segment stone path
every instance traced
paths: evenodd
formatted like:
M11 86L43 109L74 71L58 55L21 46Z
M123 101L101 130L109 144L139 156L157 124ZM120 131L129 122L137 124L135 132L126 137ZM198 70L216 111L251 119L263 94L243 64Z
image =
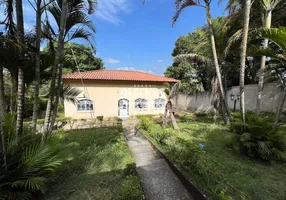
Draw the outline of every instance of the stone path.
M165 160L159 157L147 140L143 138L134 135L135 129L134 131L135 126L139 123L138 119L129 119L125 121L124 120L123 124L128 145L131 151L136 160L136 164L137 170L142 182L145 195L147 200L191 200L193 199L177 177L172 171Z

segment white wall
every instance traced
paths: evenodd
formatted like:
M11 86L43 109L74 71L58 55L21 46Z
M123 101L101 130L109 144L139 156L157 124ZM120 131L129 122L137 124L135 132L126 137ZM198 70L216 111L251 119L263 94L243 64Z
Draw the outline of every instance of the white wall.
M212 97L211 92L202 92L200 93L196 93L188 95L181 93L177 97L172 100L174 107L182 110L194 112L203 111L211 111L212 109L211 103ZM261 108L262 111L267 110L271 110L275 111L280 104L282 97L282 89L279 83L269 83L264 85L262 97L262 101ZM250 85L245 85L245 106L246 110L255 110L256 106L257 90L257 84ZM235 95L239 94L239 86L231 87L227 92L227 99L230 109L234 109L234 101L231 100L230 95L232 93ZM239 99L236 104L236 108L238 111L240 107ZM284 110L286 110L286 105L284 105Z

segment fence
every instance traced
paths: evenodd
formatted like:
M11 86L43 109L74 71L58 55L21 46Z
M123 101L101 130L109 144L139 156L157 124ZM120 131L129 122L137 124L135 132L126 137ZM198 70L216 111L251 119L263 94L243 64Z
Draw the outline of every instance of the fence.
M178 109L191 112L208 111L212 110L211 102L212 98L211 92L202 92L198 93L194 93L189 95L181 93L175 98L172 101L174 107ZM262 111L269 110L276 111L280 105L282 98L282 86L278 83L269 83L264 85L262 96L261 109ZM254 111L256 107L257 91L257 84L245 85L245 109ZM234 109L235 100L239 94L239 86L235 86L228 89L226 93L228 105L229 105L230 109ZM240 107L239 100L237 100L236 104L236 108L238 111ZM231 94L234 95L234 100L231 99ZM284 110L286 110L286 105L284 105Z

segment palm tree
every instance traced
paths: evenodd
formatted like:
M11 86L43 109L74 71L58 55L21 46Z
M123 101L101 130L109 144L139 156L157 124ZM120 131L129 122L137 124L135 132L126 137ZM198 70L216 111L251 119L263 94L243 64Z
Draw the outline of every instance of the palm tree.
M209 0L203 0L204 4L205 5L201 4L201 0L176 0L175 4L176 8L176 10L172 23L174 25L181 13L184 9L190 6L198 6L204 8L205 8L207 21L210 39L211 41L211 45L213 57L214 65L216 70L216 74L218 81L220 92L221 93L222 105L225 109L226 111L226 115L227 123L229 123L229 118L230 114L228 111L226 104L226 100L223 86L222 82L221 71L218 61L217 51L216 47L216 43L214 34L212 22L210 9L210 5L211 1Z
M34 102L33 111L32 124L32 128L35 133L36 129L38 115L39 98L40 78L40 72L41 68L40 57L40 53L41 33L41 18L42 10L41 6L42 0L37 0L36 3L36 46L35 59L35 72L34 91Z
M241 115L243 126L245 126L245 101L244 90L245 72L246 53L247 47L247 43L249 26L249 22L251 5L251 0L247 0L245 1L244 12L244 18L243 33L241 46L241 50L240 57L241 55L240 62L240 107Z
M25 92L24 91L25 88L24 83L24 76L23 63L20 62L20 64L18 67L18 83L17 102L17 123L16 125L17 129L17 133L18 135L22 134L23 124L23 114L24 96ZM17 28L17 37L19 45L23 48L19 50L19 56L21 60L22 62L24 58L23 50L24 46L24 26L23 9L22 0L16 0L16 8Z
M92 39L92 33L96 32L92 23L89 19L86 13L85 6L85 0L72 0L67 5L67 10L68 10L66 18L66 24L64 28L63 43L66 43L74 39L80 38L85 40L89 42L93 49L94 49L91 39ZM57 111L60 93L62 85L61 83L62 77L61 79L62 73L62 65L58 66L54 65L58 69L54 69L52 73L52 78L50 90L50 99L49 99L46 112L44 129L47 131L52 128L56 118ZM60 27L60 20L63 12L62 11L63 8L60 7L55 4L51 4L53 5L48 7L49 12L53 15L54 18L57 23L58 27ZM88 0L88 6L87 10L88 14L92 14L94 12L94 8L96 4L96 0ZM56 83L56 76L57 78L57 89L55 89ZM92 32L90 32L85 29L87 27ZM83 27L78 27L78 25L83 25ZM59 57L59 63L61 58L63 57ZM52 104L53 106L53 114L52 111ZM50 120L52 113L52 120ZM50 32L54 32L53 30Z
M260 0L263 2L261 3L263 7L265 12L263 16L263 21L265 29L266 28L271 28L272 14L272 12L280 1L281 0ZM260 71L258 87L258 91L256 108L256 112L257 114L260 113L260 109L262 97L262 92L264 81L264 73L266 60L266 56L262 56L261 59ZM263 43L263 47L266 48L268 47L268 39L264 39Z
M268 29L268 28L257 29L255 33L261 38L267 39L271 41L271 45L275 47L273 48L268 47L258 48L254 48L250 49L249 54L252 55L263 55L271 58L271 62L275 61L281 64L282 64L282 66L278 65L278 70L276 67L275 71L276 71L281 83L282 89L283 87L282 99L280 105L277 110L276 119L273 125L275 129L278 125L280 120L281 114L283 110L286 98L286 85L285 74L286 68L285 70L286 60L286 42L285 44L286 36L286 27L280 27L278 28L272 28Z
M49 98L48 102L45 119L44 130L46 132L48 132L49 126L49 121L52 109L52 104L54 100L54 96L55 92L54 91L55 87L56 73L57 69L62 67L59 67L60 63L60 60L63 54L64 38L64 33L66 25L66 21L68 9L68 5L67 0L63 0L62 2L61 9L61 14L59 28L58 44L57 51L55 56L55 60L53 68L52 77L51 90L50 94L51 92L50 100ZM47 117L47 121L46 119Z
M231 55L225 53L226 48L228 47L227 42L230 36L233 35L233 32L236 31L237 24L233 22L231 18L227 17L221 17L213 20L213 30L215 37L217 54L218 56L218 62L222 70L222 74L224 78L224 84L227 85L228 79L227 77L231 76L236 70L236 64L233 62L236 57L235 49L233 47ZM210 38L208 32L208 26L204 26L203 28L197 28L190 39L189 47L193 53L187 54L181 54L173 58L174 62L180 62L187 61L190 63L201 63L198 65L205 65L208 67L213 67L213 59L212 48ZM225 123L227 123L227 118L225 117L229 111L229 107L226 101L226 107L222 107L220 91L219 87L218 80L215 75L212 82L212 91L213 97L212 104L215 111L221 107L223 116Z

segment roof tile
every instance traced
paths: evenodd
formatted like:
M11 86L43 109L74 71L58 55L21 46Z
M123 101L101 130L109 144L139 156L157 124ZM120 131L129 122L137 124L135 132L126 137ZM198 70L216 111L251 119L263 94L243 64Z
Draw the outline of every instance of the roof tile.
M141 81L160 82L167 82L171 83L180 82L179 80L174 79L147 73L143 72L135 71L115 70L93 70L95 71L77 72L63 75L63 79L66 80L81 80L79 79L88 80L112 80L133 81Z

